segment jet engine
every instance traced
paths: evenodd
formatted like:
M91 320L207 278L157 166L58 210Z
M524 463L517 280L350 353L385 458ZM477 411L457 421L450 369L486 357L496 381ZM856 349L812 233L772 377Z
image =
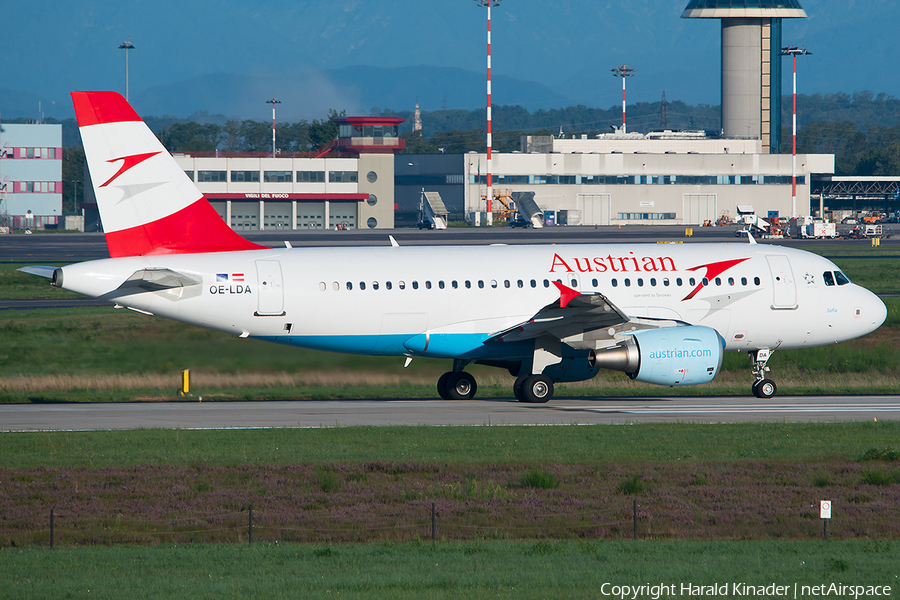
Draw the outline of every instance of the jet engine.
M725 342L715 329L702 326L683 326L635 331L628 339L612 347L595 351L589 355L589 365L593 367L625 372L631 379L656 384L669 386L702 384L713 380L721 368Z

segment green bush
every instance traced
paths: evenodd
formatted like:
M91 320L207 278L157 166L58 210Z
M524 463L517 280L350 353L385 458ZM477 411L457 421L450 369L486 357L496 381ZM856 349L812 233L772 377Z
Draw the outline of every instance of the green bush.
M521 486L525 487L545 489L554 489L559 487L559 480L553 475L539 469L532 469L525 475L524 475L520 481Z

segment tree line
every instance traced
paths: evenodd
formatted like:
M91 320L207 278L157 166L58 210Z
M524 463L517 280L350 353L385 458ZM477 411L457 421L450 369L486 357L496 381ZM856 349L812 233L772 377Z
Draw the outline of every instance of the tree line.
M886 94L860 93L798 95L798 152L835 154L835 174L851 176L900 176L900 100ZM226 119L220 115L199 113L188 119L170 117L146 117L145 122L171 152L229 151L240 152L271 152L272 135L271 122L265 121ZM492 109L493 149L497 152L519 151L521 135L594 136L621 124L621 106L600 109L580 105L550 110L529 111L519 106L497 106ZM464 110L450 109L422 112L424 131L412 132L413 111L369 110L373 116L397 116L407 119L401 126L401 136L406 142L406 153L460 153L486 151L485 110ZM676 100L663 104L662 100L654 103L640 102L627 107L628 131L647 132L654 129L704 130L716 136L720 129L720 107L716 105L690 105ZM330 143L338 135L338 127L331 119L346 114L332 109L324 119L276 124L276 145L280 152L311 152ZM69 211L75 208L75 186L68 183L83 180L83 152L75 119L58 120L48 119L46 123L61 123L63 131L64 210ZM791 96L784 96L782 104L782 123L791 123ZM791 152L791 129L785 126L782 130L781 152ZM25 123L25 118L4 122ZM78 188L79 202L83 192Z

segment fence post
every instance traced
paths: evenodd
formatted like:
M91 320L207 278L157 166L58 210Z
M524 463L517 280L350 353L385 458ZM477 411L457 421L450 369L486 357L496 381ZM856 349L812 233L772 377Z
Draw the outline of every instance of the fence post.
M248 537L248 545L251 545L253 540L252 538L253 534L253 506L251 503L249 506L249 514Z
M637 541L637 528L636 501L636 497L633 501L633 540Z
M50 516L50 548L53 549L55 544L55 510L51 507Z
M436 515L435 504L433 501L432 506L432 513L431 517L432 525L432 540L434 543L436 536Z

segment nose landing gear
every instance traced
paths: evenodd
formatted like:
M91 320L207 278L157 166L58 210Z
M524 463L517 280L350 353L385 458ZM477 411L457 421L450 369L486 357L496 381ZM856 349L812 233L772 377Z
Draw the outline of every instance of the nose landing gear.
M766 373L770 371L766 364L771 355L772 351L767 348L763 348L755 351L750 352L750 357L753 364L752 373L756 379L751 388L753 395L758 398L765 399L771 398L777 393L777 385L773 380L766 377Z

